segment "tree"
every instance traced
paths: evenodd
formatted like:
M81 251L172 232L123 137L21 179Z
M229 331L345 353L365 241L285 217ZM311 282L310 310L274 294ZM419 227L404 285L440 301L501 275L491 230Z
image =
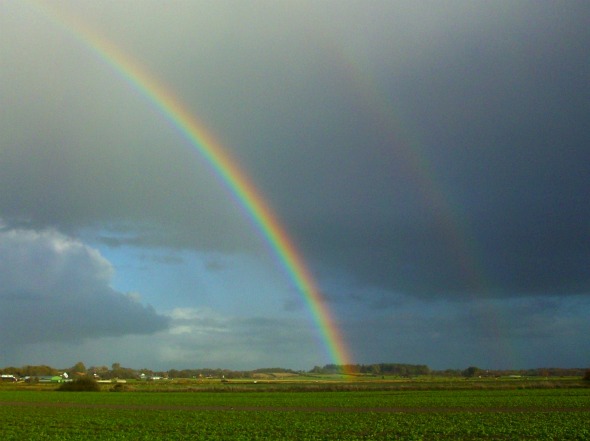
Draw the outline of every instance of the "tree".
M87 371L85 364L81 361L79 361L73 366L69 369L67 369L68 372L72 374L82 374L86 375Z
M470 366L462 372L462 375L466 377L470 377L471 378L480 375L480 374L482 370L479 368L474 366Z
M87 377L82 377L77 379L72 382L63 383L57 390L62 391L74 391L97 392L101 390L99 385L94 379Z
M119 363L112 363L112 369L108 375L112 378L134 378L138 376L137 371L133 369L124 367Z

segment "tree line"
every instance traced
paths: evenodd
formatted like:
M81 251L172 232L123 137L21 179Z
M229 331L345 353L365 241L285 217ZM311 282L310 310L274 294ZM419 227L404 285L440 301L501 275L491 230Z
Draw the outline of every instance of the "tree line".
M27 365L20 367L7 367L0 369L0 374L13 375L20 378L59 375L66 373L72 378L86 376L103 379L151 378L156 377L171 378L224 378L228 379L247 378L254 378L256 374L264 373L321 374L328 375L344 373L362 375L414 377L428 375L454 377L462 376L468 378L509 376L548 377L579 376L590 378L589 370L581 368L542 368L518 370L496 370L484 369L474 366L463 369L432 370L426 365L420 365L396 363L358 364L343 365L327 364L322 367L316 365L309 371L297 371L278 367L241 371L217 368L183 369L172 369L165 371L155 371L147 368L137 369L122 366L120 363L113 363L110 367L104 366L91 366L87 368L81 361L68 368L57 369L46 365Z
M342 373L357 374L389 375L408 376L428 375L432 372L429 367L425 365L420 365L393 363L380 363L376 364L358 364L342 365L328 364L322 367L316 366L309 373L326 374L338 374Z

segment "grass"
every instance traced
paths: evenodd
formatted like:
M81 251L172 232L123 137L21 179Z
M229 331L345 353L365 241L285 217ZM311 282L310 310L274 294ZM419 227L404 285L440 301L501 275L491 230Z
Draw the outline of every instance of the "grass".
M185 391L193 392L198 391L233 392L246 391L274 391L278 392L321 391L405 390L479 390L539 389L590 388L590 383L578 377L553 377L543 378L537 377L507 378L476 378L424 376L412 378L393 376L380 376L316 375L312 374L296 375L265 375L249 379L231 379L222 381L221 379L180 379L149 381L130 379L117 387L116 383L100 383L101 391L117 389L124 391L141 391L162 392ZM55 390L59 385L48 383L24 383L0 383L0 390L23 390L46 391Z
M178 440L319 440L328 439L351 440L386 439L533 439L544 440L565 439L577 440L590 439L590 388L583 388L574 380L560 379L560 387L530 388L518 383L519 387L482 387L482 381L450 381L429 390L389 389L390 385L409 385L409 381L339 383L331 378L320 384L341 387L333 391L317 390L315 381L282 384L286 389L278 390L276 382L239 384L199 381L167 382L168 393L156 392L150 389L163 383L130 382L125 385L136 390L119 393L106 392L115 385L101 385L103 392L56 393L56 384L37 390L0 387L0 438L4 440L153 440L157 439ZM469 389L459 385L477 386ZM354 384L359 390L349 389ZM384 389L376 390L379 383ZM197 384L201 389L192 389Z
M368 412L349 413L317 411L313 412L295 411L252 411L234 410L210 411L146 409L76 408L35 408L33 413L21 407L3 414L3 425L0 430L3 440L160 440L305 440L434 439L461 440L493 439L580 440L588 439L588 412L551 413L541 412L500 413L496 412L481 413L467 412L440 413L434 412L390 413Z

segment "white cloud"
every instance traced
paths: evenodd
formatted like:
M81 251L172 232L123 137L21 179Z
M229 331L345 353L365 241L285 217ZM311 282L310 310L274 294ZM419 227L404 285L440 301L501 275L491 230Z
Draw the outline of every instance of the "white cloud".
M11 337L5 341L17 344L53 341L79 341L90 338L154 332L166 328L167 319L156 313L152 307L140 305L138 293L127 294L118 292L109 285L114 272L112 265L96 250L75 239L52 230L39 231L21 230L0 230L0 299L4 307L0 310L0 334Z
M0 295L12 294L17 292L48 296L53 293L69 291L71 287L107 285L114 272L112 265L96 250L86 246L79 241L49 230L40 232L24 230L10 230L0 233L0 276L3 281L0 291Z
M192 368L221 368L241 370L278 366L295 369L309 369L314 366L331 362L318 343L316 329L305 320L290 319L244 318L224 315L208 307L177 308L166 313L171 322L169 328L151 335L130 335L123 338L109 336L71 344L62 342L42 342L15 348L12 352L12 364L48 364L54 366L68 366L81 359L86 365L108 365L118 361L124 366L136 368L146 367L157 370Z
M177 367L187 366L198 367L220 367L234 369L249 369L274 366L307 369L323 361L330 362L320 352L315 330L307 321L295 319L288 320L257 317L245 318L241 317L225 316L210 308L177 308L166 314L171 318L170 329L160 333L151 342L151 352L155 359L152 363L162 363L166 366Z
M174 335L185 334L209 336L209 337L228 332L228 319L214 312L209 308L176 308L167 314L171 319L171 325L169 333Z

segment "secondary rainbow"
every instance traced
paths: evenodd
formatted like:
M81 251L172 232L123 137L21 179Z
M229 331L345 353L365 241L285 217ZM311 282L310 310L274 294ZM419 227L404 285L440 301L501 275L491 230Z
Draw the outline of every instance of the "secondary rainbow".
M334 364L346 366L351 364L351 358L341 332L334 320L319 290L318 286L293 242L280 222L251 180L238 166L235 161L209 131L174 93L157 80L142 66L127 53L72 15L40 2L33 2L33 6L60 27L88 47L124 79L131 86L150 102L162 115L186 137L192 147L203 157L242 206L248 216L277 257L292 281L304 299L318 329L327 353Z

